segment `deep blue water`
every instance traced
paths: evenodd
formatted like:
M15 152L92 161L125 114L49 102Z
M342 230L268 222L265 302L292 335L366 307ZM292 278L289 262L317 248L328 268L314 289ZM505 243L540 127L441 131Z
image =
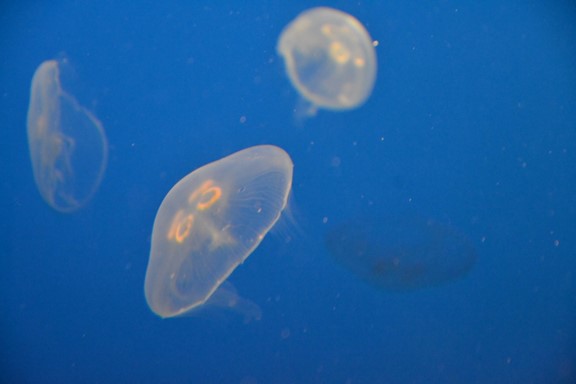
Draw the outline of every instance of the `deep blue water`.
M4 1L0 9L0 383L576 383L576 8L568 1L515 2L511 1L457 2L248 2L139 1L132 4L104 0L96 1ZM245 325L232 311L217 311L197 317L160 319L146 306L143 291L153 220L163 197L178 180L198 167L258 143L284 147L295 163L291 207L294 220L283 222L229 278L241 295L260 306L263 319ZM26 119L32 75L43 60L66 57L76 72L71 92L102 121L110 145L108 170L97 193L87 206L73 214L57 213L41 199L33 180L26 135ZM432 219L465 233L475 247L477 260L469 274L443 285L401 293L374 288L332 260L323 239L333 225L367 214L384 217L401 212ZM348 112L321 112L315 117L300 122L293 116L298 97L274 48L282 28L302 10L324 4L356 15L378 43L378 80L366 105Z

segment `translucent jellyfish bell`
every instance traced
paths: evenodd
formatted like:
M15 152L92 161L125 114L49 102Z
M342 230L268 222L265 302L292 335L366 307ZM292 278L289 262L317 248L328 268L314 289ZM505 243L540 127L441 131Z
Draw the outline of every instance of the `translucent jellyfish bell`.
M62 61L50 60L42 63L37 69L33 77L27 120L27 131L29 148L35 182L42 197L53 208L61 212L70 212L80 209L89 201L98 189L106 168L108 152L107 139L101 123L92 113L80 105L76 99L62 88L61 79Z
M285 27L278 41L277 50L284 60L288 77L300 94L309 104L307 114L313 116L318 108L337 110L345 110L355 108L364 103L372 91L376 75L376 56L372 40L363 25L353 16L335 9L324 7L319 7L305 11Z
M196 170L179 181L165 197L156 215L153 231L150 257L145 280L145 294L149 307L161 317L171 317L185 314L202 306L206 303L237 310L245 314L258 312L254 309L255 304L237 297L234 291L222 285L227 278L256 248L279 218L287 203L292 181L293 164L288 154L280 148L269 145L262 145L240 151Z

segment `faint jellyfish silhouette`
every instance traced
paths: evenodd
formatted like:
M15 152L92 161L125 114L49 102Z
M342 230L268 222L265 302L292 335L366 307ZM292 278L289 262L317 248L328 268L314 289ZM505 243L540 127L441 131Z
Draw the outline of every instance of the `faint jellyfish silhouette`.
M156 215L153 230L150 257L145 280L145 296L150 309L161 317L171 317L186 314L205 305L233 309L243 314L248 321L251 317L259 318L260 310L255 304L238 296L229 283L223 284L227 278L256 248L279 218L287 203L292 181L293 164L288 154L280 148L268 144L249 148L199 168L179 181L165 197Z
M355 17L338 10L326 7L318 7L305 11L283 29L277 45L277 52L283 57L289 79L304 100L300 100L296 113L311 116L316 114L318 108L337 110L345 110L355 108L364 103L372 91L376 75L376 56L372 40L365 28Z
M32 81L30 101L27 118L27 131L29 148L35 182L42 197L53 208L62 212L71 212L80 208L90 200L98 188L107 165L108 145L104 130L99 120L77 102L75 98L62 89L60 78L62 61L50 60L42 63L35 72Z
M474 265L476 258L475 248L468 238L453 228L431 220L425 220L412 216L390 219L357 219L338 226L328 232L325 238L325 244L334 259L361 279L373 286L389 290L403 291L436 286L465 276Z

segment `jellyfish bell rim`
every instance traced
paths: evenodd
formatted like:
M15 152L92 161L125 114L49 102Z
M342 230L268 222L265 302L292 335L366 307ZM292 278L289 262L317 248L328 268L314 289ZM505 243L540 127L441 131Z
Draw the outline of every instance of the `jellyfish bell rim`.
M290 190L287 202L278 219L267 233L274 237L282 240L283 242L288 243L295 239L300 239L304 238L304 232L300 225L300 218L301 214L297 204L295 201L293 190Z

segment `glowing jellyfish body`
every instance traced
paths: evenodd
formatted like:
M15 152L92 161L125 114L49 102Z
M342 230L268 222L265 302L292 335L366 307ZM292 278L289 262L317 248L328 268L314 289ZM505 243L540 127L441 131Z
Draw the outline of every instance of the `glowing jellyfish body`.
M178 182L165 197L156 215L153 231L150 257L145 280L145 294L149 307L161 317L170 317L184 314L201 306L209 300L217 305L234 308L242 312L252 311L248 305L222 284L235 268L251 254L278 219L286 206L292 181L293 165L289 155L277 146L264 145L245 149L194 171ZM218 302L225 298L225 303Z
M337 110L351 109L360 106L371 95L376 75L376 56L372 40L363 25L354 17L341 11L325 7L318 7L303 12L284 29L278 41L277 50L284 60L288 76L294 86L305 100L310 103L308 114L313 115L317 108Z
M29 148L35 182L42 197L53 208L62 212L69 212L79 209L94 195L103 177L107 162L108 147L106 137L101 124L96 117L78 103L75 98L62 89L60 79L61 61L50 60L42 63L35 72L32 82L30 101L27 118L27 131Z

